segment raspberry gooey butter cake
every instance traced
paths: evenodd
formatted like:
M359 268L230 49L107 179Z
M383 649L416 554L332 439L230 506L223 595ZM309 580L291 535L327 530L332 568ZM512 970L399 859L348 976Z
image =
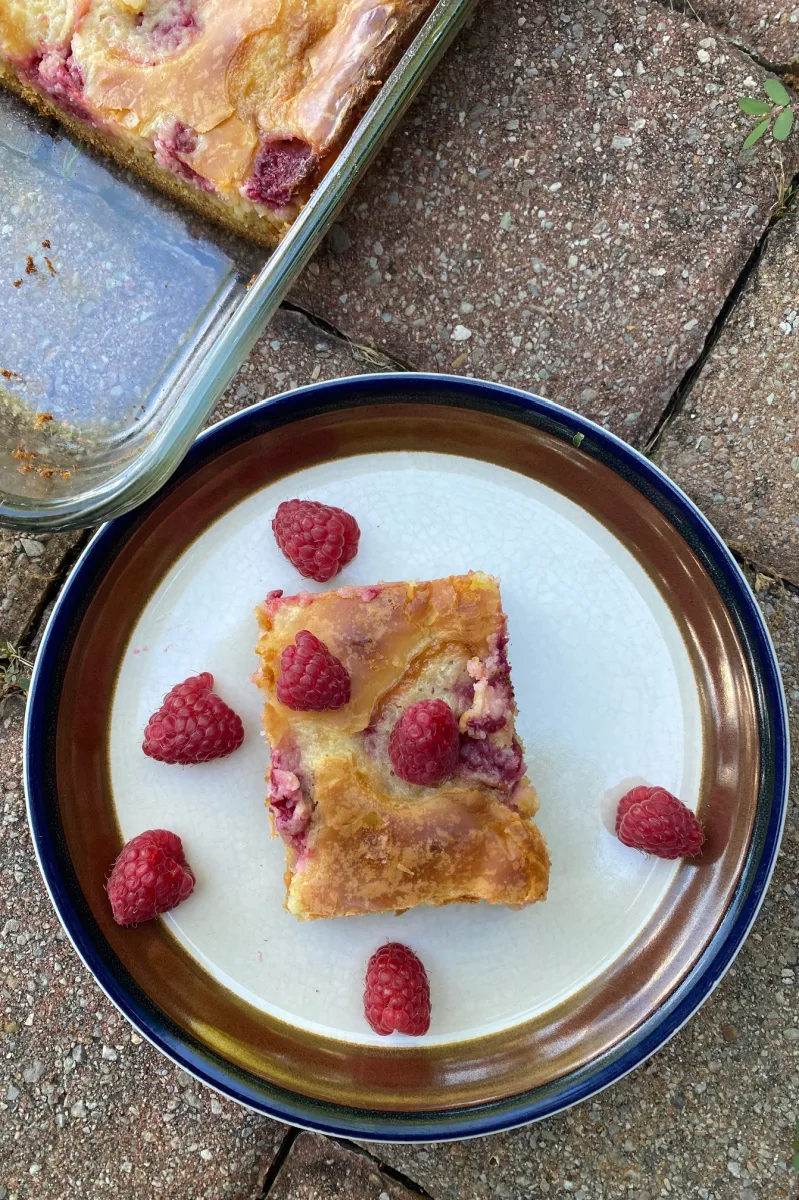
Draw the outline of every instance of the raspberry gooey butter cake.
M163 190L253 240L273 246L289 226L344 143L354 125L434 2L429 0L0 0L0 82Z
M256 649L262 663L256 678L265 696L264 725L271 749L268 800L273 827L287 846L286 908L302 919L352 915L463 901L523 906L547 896L549 860L543 838L531 819L537 808L536 794L525 774L524 751L515 731L515 705L507 653L507 624L496 579L478 572L420 583L404 582L288 596L272 592L257 613L262 632Z

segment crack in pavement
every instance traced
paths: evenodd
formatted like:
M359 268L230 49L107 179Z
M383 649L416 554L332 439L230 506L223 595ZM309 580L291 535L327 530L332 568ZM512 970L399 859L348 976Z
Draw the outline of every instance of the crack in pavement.
M26 628L18 640L17 651L25 658L30 657L31 651L35 654L48 614L48 609L58 596L74 566L94 532L93 528L81 532L74 543L66 552L54 574L49 579L47 585L30 615Z
M386 371L414 372L416 368L411 364L376 348L368 344L358 342L326 319L292 301L284 300L280 307L286 311L296 313L304 317L311 325L327 335L340 341L350 348L359 359Z
M289 1127L286 1132L275 1155L266 1172L260 1191L254 1200L266 1200L276 1181L291 1150L301 1131L294 1127Z
M344 1138L334 1137L329 1139L352 1153L356 1153L373 1163L385 1177L401 1185L409 1192L426 1200L436 1200L433 1196L417 1182L409 1176L383 1161L361 1144Z
M684 406L745 289L761 261L770 236L777 225L788 216L798 213L797 194L799 187L799 171L785 190L789 202L780 205L769 220L733 285L706 336L700 353L686 371L674 390L643 448L643 452L650 457L657 448L665 431Z
M660 5L669 11L685 16L699 24L706 26L712 34L747 56L761 69L777 75L795 76L799 75L799 57L786 62L777 63L767 59L760 54L755 47L750 46L737 35L719 28L702 10L697 8L688 0L656 0Z
M371 1163L388 1179L399 1184L407 1191L423 1200L436 1200L420 1184L402 1172L387 1164L360 1144L345 1138L316 1134L326 1141L331 1142ZM267 1171L260 1191L254 1200L266 1200L276 1183L296 1141L303 1132L300 1128L289 1127Z
M750 583L757 599L758 590L778 585L783 594L790 594L799 597L799 586L772 566L765 566L761 569L757 562L748 557L740 548L740 544L733 541L725 542L730 552L745 574L754 576L754 581ZM796 1199L799 1200L799 1192Z

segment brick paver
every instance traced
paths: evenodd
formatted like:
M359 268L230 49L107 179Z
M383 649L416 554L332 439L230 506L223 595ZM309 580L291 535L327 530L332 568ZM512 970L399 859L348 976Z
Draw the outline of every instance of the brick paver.
M706 334L743 266L776 198L768 147L747 162L738 155L748 127L738 111L737 97L764 72L696 21L655 4L635 6L627 0L604 0L600 7L574 0L531 6L518 0L482 0L470 29L461 38L347 207L337 236L310 266L295 293L302 303L350 335L386 350L417 369L450 370L514 383L580 410L638 444L646 441L675 385L700 353ZM787 173L797 158L789 145L785 151Z
M695 500L729 543L748 559L799 583L799 240L799 222L794 211L772 232L766 252L682 409L664 431L655 454L656 461Z

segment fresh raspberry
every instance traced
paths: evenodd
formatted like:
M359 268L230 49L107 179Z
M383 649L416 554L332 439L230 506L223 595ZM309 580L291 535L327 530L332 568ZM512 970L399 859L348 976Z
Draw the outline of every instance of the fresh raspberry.
M271 525L279 548L303 576L321 582L327 582L356 556L360 534L359 526L351 515L338 508L311 501L295 499L280 504Z
M377 1034L386 1035L397 1032L416 1037L427 1032L430 1024L430 998L428 978L422 962L409 948L399 943L389 943L379 948L371 957L367 966L364 995L364 1010L367 1022Z
M289 644L283 649L281 657L281 671L276 684L277 700L288 708L298 711L337 709L349 702L351 688L349 674L341 661L330 652L327 646L306 629L295 634L295 644Z
M616 833L623 844L666 859L698 856L705 839L705 832L696 815L679 799L661 787L640 786L633 789L620 800L616 820Z
M424 700L411 705L404 711L394 726L389 739L388 753L396 775L407 782L429 786L439 782L452 773L458 760L459 750L459 733L457 720L450 706L442 700Z
M195 885L195 877L185 858L180 837L166 830L158 829L141 833L126 844L115 862L106 886L115 922L120 925L130 925L149 920L159 914L173 909L190 895Z
M663 789L657 788L651 788L646 785L641 785L632 789L622 797L618 804L615 823L615 831L618 837L621 822L624 817L632 806L641 802L649 798L650 792L663 792L664 796L670 794Z
M164 698L161 708L151 716L144 732L143 751L149 757L167 763L194 764L229 755L241 745L244 735L241 719L221 698L212 691L214 681L211 673L204 672L175 686Z

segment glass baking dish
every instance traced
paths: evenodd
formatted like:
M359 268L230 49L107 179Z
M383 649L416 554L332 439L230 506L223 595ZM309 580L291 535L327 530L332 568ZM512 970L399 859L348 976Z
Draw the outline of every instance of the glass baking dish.
M60 530L85 526L122 514L147 498L166 481L366 168L466 18L476 0L440 0L366 112L333 165L280 245L270 252L240 240L184 210L85 147L0 88L0 525L21 530Z

